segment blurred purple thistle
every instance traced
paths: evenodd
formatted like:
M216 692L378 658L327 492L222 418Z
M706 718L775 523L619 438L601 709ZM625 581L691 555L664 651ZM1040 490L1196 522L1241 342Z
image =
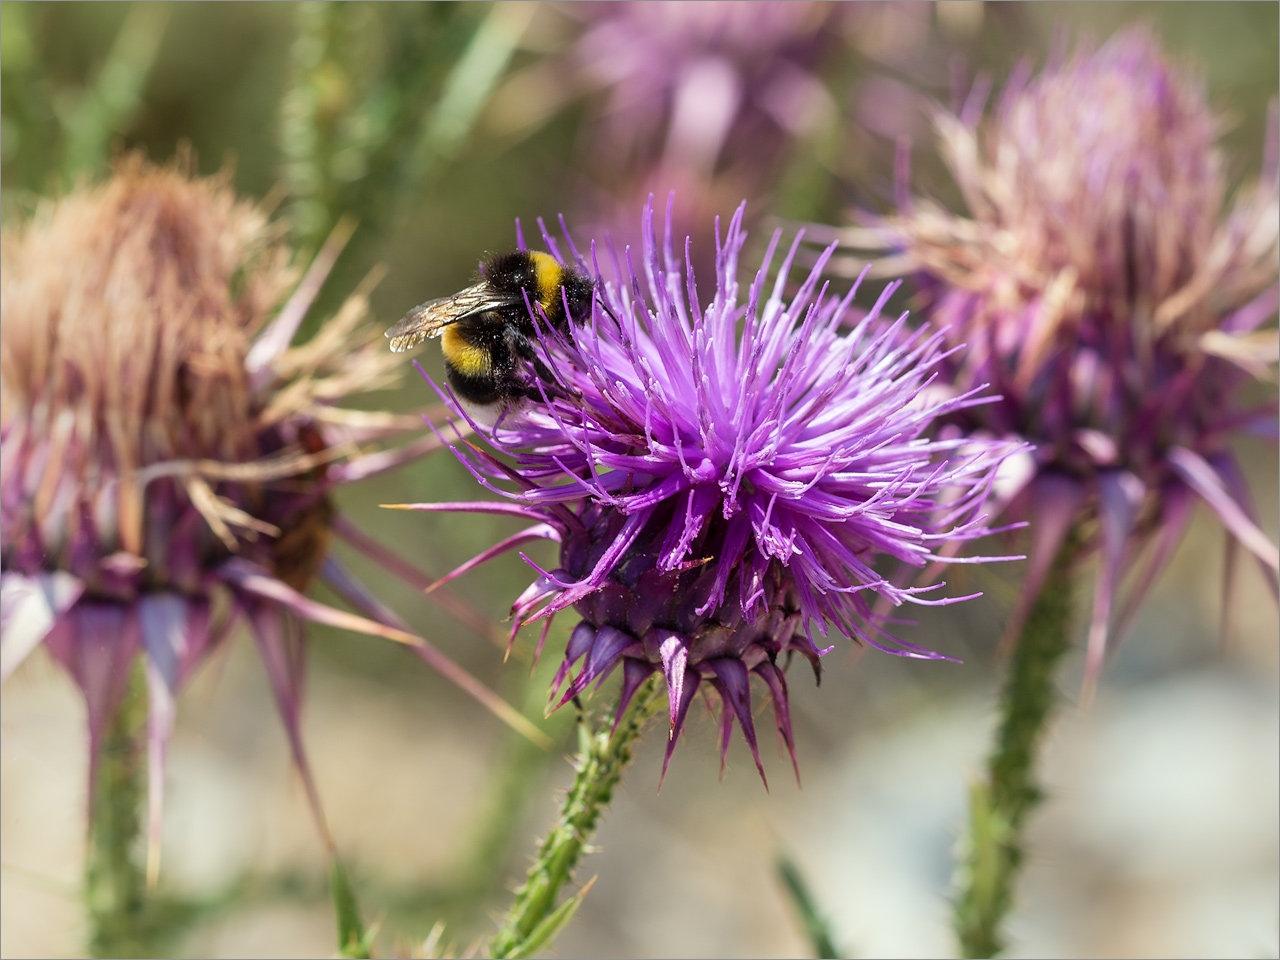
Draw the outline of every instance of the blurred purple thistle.
M997 470L1017 445L981 440L929 440L925 435L935 419L985 402L981 388L942 396L931 385L945 353L942 332L907 332L904 316L886 322L880 312L898 284L891 284L851 332L842 328L857 288L841 299L818 287L825 257L789 298L784 294L797 248L794 244L771 283L767 278L779 240L776 233L743 299L736 277L745 239L740 206L721 242L717 225L715 289L709 301L701 300L692 270L674 256L669 220L663 243L656 241L651 203L643 214L641 264L610 250L611 280L603 275L593 248L590 265L569 240L570 259L543 229L547 250L598 279L598 299L591 319L564 338L542 330L546 357L562 387L483 433L496 450L514 459L513 467L471 445L453 450L482 485L510 501L405 505L410 509L490 512L526 518L533 525L465 564L446 580L503 551L543 537L560 543L559 567L541 575L514 604L515 629L572 607L580 617L552 686L558 707L622 667L621 717L636 689L661 669L669 699L669 738L663 773L697 690L719 694L722 764L736 720L763 778L752 712L751 677L754 673L771 695L780 738L796 761L784 670L794 653L817 665L829 627L890 653L925 659L950 659L893 637L871 622L868 598L876 594L901 603L943 604L962 599L924 596L944 584L901 589L871 566L883 554L922 568L946 543L986 535L982 509Z
M709 177L724 152L733 142L751 142L757 148L783 143L782 135L807 134L834 105L813 69L824 47L824 29L833 8L826 4L798 2L731 3L624 2L569 5L565 10L588 21L572 55L583 84L608 92L600 117L597 149L612 160L687 169Z
M1024 487L1010 507L1013 516L1034 516L1029 571L1006 635L1016 638L1061 546L1075 526L1096 517L1097 533L1084 544L1101 552L1088 647L1086 693L1096 684L1113 618L1120 637L1186 529L1194 499L1202 499L1221 520L1229 536L1259 558L1273 592L1280 556L1258 523L1229 441L1240 432L1276 438L1276 401L1241 407L1236 396L1251 379L1274 377L1277 332L1265 323L1276 314L1280 249L1280 196L1274 111L1259 182L1242 191L1224 218L1225 165L1216 144L1218 129L1199 80L1171 69L1148 31L1123 32L1096 51L1086 46L1032 80L1024 67L1007 85L988 124L979 129L986 87L980 84L961 110L936 117L942 153L969 207L967 218L903 192L900 209L876 230L877 239L899 249L916 269L930 318L969 350L947 358L944 374L961 392L988 382L1002 399L947 418L964 433L1022 438L1036 444ZM1122 572L1138 567L1132 588L1112 617Z
M1217 129L1200 84L1171 70L1147 30L1123 31L1100 49L1083 46L1033 79L1025 64L1014 73L986 124L982 118L990 84L981 80L955 110L934 116L942 152L969 210L965 217L909 193L905 150L900 153L898 210L862 229L813 231L865 249L899 254L878 269L912 272L928 317L946 331L947 344L968 346L941 363L942 383L961 393L989 383L999 400L964 408L939 420L937 437L994 437L1025 442L1028 452L1011 463L991 512L1032 521L1028 569L1001 645L1010 653L987 775L970 788L970 822L962 848L953 918L963 957L999 956L1018 871L1026 856L1022 831L1043 793L1035 775L1039 752L1057 698L1056 669L1068 650L1075 567L1092 550L1101 554L1087 652L1083 702L1094 694L1111 631L1121 637L1186 528L1197 495L1215 511L1232 537L1258 556L1273 592L1280 555L1259 527L1229 441L1240 431L1277 435L1276 401L1243 407L1235 395L1253 378L1272 378L1277 355L1277 331L1263 327L1276 312L1280 258L1280 182L1273 125L1259 183L1241 193L1224 219L1224 164L1215 144ZM1118 616L1112 612L1121 576L1136 571ZM832 272L856 273L862 264L831 264Z
M339 228L301 280L262 211L236 198L225 177L201 181L129 157L105 185L72 192L5 239L0 287L3 303L0 505L3 513L0 674L5 680L41 643L67 669L84 694L88 714L90 789L94 789L103 736L118 712L139 656L144 667L148 705L149 880L158 872L165 757L175 718L177 693L200 662L244 619L257 641L318 826L333 850L301 740L302 618L402 642L509 721L528 729L528 722L405 626L327 552L333 531L368 546L328 499L333 487L392 468L440 445L431 434L395 448L369 445L422 426L419 418L343 409L335 401L392 383L396 361L365 323L367 284L306 344L289 345L350 231ZM301 593L319 575L368 617L312 601Z
M579 231L602 237L608 231L621 246L641 246L635 212L649 194L675 193L674 220L676 236L692 235L700 273L713 270L711 226L714 216L731 210L743 196L761 196L773 189L790 152L813 152L798 146L836 128L839 110L819 70L823 57L842 42L841 24L854 19L851 5L808 2L676 2L622 2L544 4L546 19L566 21L546 34L571 33L573 38L557 55L543 55L510 78L496 97L495 122L512 130L530 130L573 99L586 100L578 151L577 208L572 215Z

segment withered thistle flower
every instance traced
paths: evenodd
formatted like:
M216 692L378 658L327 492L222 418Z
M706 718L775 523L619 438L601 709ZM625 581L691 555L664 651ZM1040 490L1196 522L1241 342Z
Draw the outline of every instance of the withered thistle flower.
M1260 180L1242 191L1225 216L1226 168L1216 142L1219 127L1197 78L1172 69L1147 31L1130 29L1096 50L1086 47L1031 80L1025 70L1007 85L990 120L981 125L983 91L978 90L961 112L937 117L941 149L969 209L964 217L926 200L909 201L879 231L918 268L931 319L970 349L947 360L946 373L961 392L987 382L1002 400L950 418L965 431L1023 438L1035 444L1034 462L1013 509L1034 517L1029 573L1008 636L1016 636L1069 529L1096 517L1094 545L1101 551L1087 661L1090 687L1102 664L1118 581L1152 543L1117 621L1121 634L1185 530L1195 498L1205 501L1236 540L1273 572L1280 566L1276 548L1258 527L1230 441L1240 431L1276 436L1276 403L1242 407L1236 396L1252 378L1270 376L1277 354L1276 330L1266 322L1276 314L1280 214L1274 125Z
M613 255L611 281L569 245L577 267L599 279L592 318L563 339L542 326L546 358L561 387L484 433L495 449L513 458L514 467L474 447L454 449L481 484L510 501L411 505L415 509L493 512L528 519L533 525L459 568L452 577L495 555L543 537L559 542L559 566L542 574L513 606L516 627L572 608L578 618L553 685L560 705L622 668L619 719L642 682L661 670L669 699L670 735L663 772L698 689L718 700L722 761L736 721L762 775L752 705L753 675L772 699L778 732L795 761L784 670L795 653L817 666L829 628L898 655L931 659L943 656L889 636L869 622L868 596L882 595L895 603L947 603L959 598L928 598L929 588L897 588L872 567L882 554L922 568L944 543L983 536L982 502L1011 445L987 441L925 439L933 419L984 402L976 389L959 396L937 397L928 385L943 356L941 333L904 334L905 315L890 323L879 314L896 285L849 332L842 330L854 293L838 299L819 287L821 263L789 297L785 294L795 246L769 280L777 235L745 292L738 287L738 261L745 242L740 206L717 249L715 283L709 297L701 296L692 270L673 254L669 221L664 243L655 240L651 205L644 211L640 264ZM557 243L543 231L548 251L566 262Z
M277 230L260 209L236 199L225 177L201 181L131 158L102 186L79 190L40 209L32 221L4 237L0 291L4 320L0 348L3 643L0 650L4 678L42 642L81 687L87 705L92 785L103 734L120 704L138 656L144 664L149 707L150 873L156 872L166 746L173 727L176 693L195 667L241 619L248 621L260 649L316 819L327 836L299 735L302 617L406 642L454 678L461 672L417 639L327 555L331 531L349 529L328 498L334 486L401 463L436 444L435 437L380 451L355 445L403 430L405 418L345 410L335 404L350 395L389 385L395 361L364 323L366 290L358 290L309 343L289 345L341 244L330 242L300 282ZM300 593L320 572L375 620L313 602Z

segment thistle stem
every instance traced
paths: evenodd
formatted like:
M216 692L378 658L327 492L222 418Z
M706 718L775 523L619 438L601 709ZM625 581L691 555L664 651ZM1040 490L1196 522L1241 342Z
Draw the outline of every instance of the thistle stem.
M1036 760L1056 699L1054 680L1059 663L1069 647L1069 622L1072 605L1072 568L1076 553L1075 539L1069 538L1057 555L1014 650L1000 704L1000 723L985 779L972 785L970 793L970 818L959 878L960 891L954 905L954 922L963 958L988 958L996 956L1006 947L1000 928L1012 904L1014 885L1024 857L1023 832L1028 815L1044 796L1036 782Z
M635 744L660 706L659 687L656 675L641 687L616 731L611 735L608 727L590 730L585 719L580 719L578 756L575 761L576 776L564 802L560 816L540 846L539 853L490 947L490 956L497 958L527 957L545 947L577 908L574 899L556 908L558 892L569 879L611 798L624 770L632 758Z
M90 926L89 950L96 957L125 957L142 955L145 937L145 885L139 850L145 757L143 745L147 712L146 690L141 668L134 669L121 705L104 732L97 767L97 780L90 817L89 845L85 879L85 896Z

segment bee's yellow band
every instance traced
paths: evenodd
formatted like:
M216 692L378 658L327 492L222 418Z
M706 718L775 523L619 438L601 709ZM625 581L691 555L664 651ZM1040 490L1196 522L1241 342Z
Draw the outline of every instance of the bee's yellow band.
M442 351L445 358L459 373L469 377L482 377L490 374L491 364L489 353L482 347L470 344L458 331L453 324L444 328L442 339Z
M564 270L560 263L548 254L538 251L532 251L529 255L535 267L538 300L544 309L550 311L554 300L558 293L564 276Z

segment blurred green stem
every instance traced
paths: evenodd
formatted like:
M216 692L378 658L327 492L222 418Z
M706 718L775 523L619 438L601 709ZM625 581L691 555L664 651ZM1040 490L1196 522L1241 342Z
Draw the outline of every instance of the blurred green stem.
M494 4L470 43L449 74L439 99L424 116L419 136L410 153L401 188L405 193L415 191L437 159L452 157L473 128L481 110L504 74L536 9L534 4Z
M85 894L90 926L90 952L96 957L135 957L143 954L146 903L144 877L139 851L145 756L143 747L147 710L145 683L140 666L134 670L121 705L105 731L101 745L91 815L85 883Z
M613 793L645 727L662 705L657 674L638 690L626 715L612 736L607 727L591 730L585 717L581 718L575 780L566 797L559 819L540 846L538 855L490 947L490 956L497 958L529 957L546 947L573 916L582 894L555 907L560 888L569 880Z
M827 919L820 911L814 898L797 865L783 852L776 857L775 867L804 925L814 957L829 960L844 956L837 948Z
M340 216L355 216L362 226L361 238L378 233L386 216L399 214L440 160L452 159L466 140L515 53L537 5L529 4L496 4L464 10L453 30L431 5L421 5L417 25L389 17L387 28L400 34L381 38L359 5L324 2L298 5L298 35L292 49L293 78L281 106L279 144L292 205L295 236L305 248L316 249ZM364 50L382 44L387 56L370 62ZM457 32L463 20L469 33L465 40Z
M331 3L314 2L296 5L297 35L291 51L294 78L281 103L280 148L284 164L284 178L290 193L293 207L293 228L304 245L316 250L335 218L330 209L333 188L326 174L330 149L324 118L335 111L329 101L341 101L340 78L324 72L327 33L334 9Z
M1036 760L1056 698L1054 680L1059 663L1069 646L1069 625L1073 595L1072 571L1079 541L1070 536L1059 551L1013 651L1000 705L1000 721L993 753L989 758L986 779L971 785L969 832L964 844L953 920L964 958L989 958L998 955L1006 946L1000 929L1012 904L1013 888L1024 857L1023 832L1027 817L1043 797L1036 781Z
M68 184L79 174L98 174L105 168L109 158L111 137L122 134L141 103L170 13L167 6L160 4L137 4L130 8L104 64L94 81L76 96L55 103L55 110L62 124L65 136L63 173Z
M359 907L348 875L341 861L335 853L331 853L330 864L330 895L334 906L340 957L350 960L368 960L371 955L371 946L376 929L366 932L360 917Z

